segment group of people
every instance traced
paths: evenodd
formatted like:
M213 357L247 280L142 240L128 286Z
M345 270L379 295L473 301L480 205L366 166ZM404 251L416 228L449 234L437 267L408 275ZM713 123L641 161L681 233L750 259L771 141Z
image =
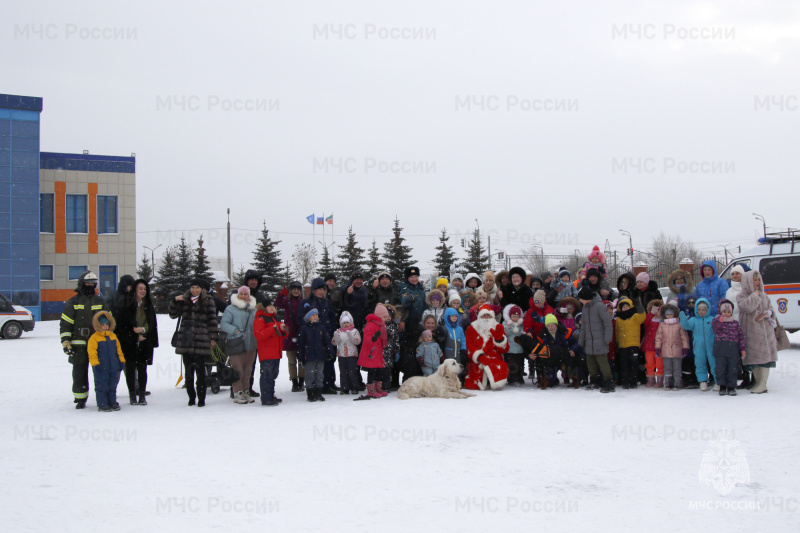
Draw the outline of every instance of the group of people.
M170 300L169 315L179 320L172 344L183 359L189 405L205 406L207 359L224 332L227 357L237 377L230 390L235 404L249 404L259 397L262 405L277 406L283 401L274 394L282 357L285 352L293 392L306 391L308 402L324 401L328 394L354 394L360 399L381 398L398 389L403 379L434 374L445 359L454 359L462 365L461 384L466 389L481 390L524 385L526 377L541 390L558 386L613 392L616 387L715 390L721 395L735 395L738 387L766 393L769 371L777 362L776 316L758 273L736 265L730 283L718 277L714 260L703 263L696 288L692 274L678 269L669 276L670 295L664 302L656 284L646 273L621 275L613 290L608 281L603 255L596 246L575 277L566 269L531 277L519 266L507 271L459 274L438 278L426 292L417 267L407 267L399 284L385 271L368 282L358 270L340 287L334 274L313 280L307 297L300 282L293 282L272 299L261 290L262 278L258 271L247 271L245 282L226 303L215 298L202 280L192 280L187 291ZM145 405L146 368L158 343L154 311L145 280L136 280L114 299L112 309L94 292L97 277L88 271L79 281L77 295L67 303L62 319L62 341L73 365L73 390L78 408L84 407L89 386L83 361L93 366L100 410L117 408L113 371L124 367L132 404ZM256 360L260 363L259 393L253 390ZM93 337L84 325L93 322Z

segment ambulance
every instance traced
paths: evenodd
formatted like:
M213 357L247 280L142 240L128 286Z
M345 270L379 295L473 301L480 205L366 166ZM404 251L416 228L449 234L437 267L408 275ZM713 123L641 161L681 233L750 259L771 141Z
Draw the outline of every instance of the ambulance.
M743 264L751 269L759 271L763 279L764 289L777 313L777 318L781 325L792 331L800 329L800 230L790 230L785 232L775 233L767 233L765 237L758 239L759 246L740 253L725 269L720 276L730 282L732 268L738 264Z
M33 331L35 322L32 313L24 307L13 304L7 297L0 293L0 338L11 339L19 338L24 331Z

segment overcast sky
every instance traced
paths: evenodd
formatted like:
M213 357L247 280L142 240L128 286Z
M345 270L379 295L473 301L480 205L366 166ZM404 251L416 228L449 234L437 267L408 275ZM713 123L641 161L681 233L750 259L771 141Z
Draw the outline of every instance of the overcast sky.
M478 223L495 250L516 253L538 237L547 253L564 253L608 242L622 253L628 242L618 229L630 230L635 248L646 249L659 232L678 234L710 252L738 246L750 247L762 226L750 213L762 213L771 227L797 226L800 96L800 3L794 1L638 2L448 1L348 2L4 2L0 36L4 93L44 97L40 149L47 151L137 156L137 246L175 243L185 230L204 229L210 256L225 256L226 208L231 207L234 265L248 262L263 219L281 243L285 259L297 243L313 241L308 215L334 214L338 244L351 224L365 249L375 237L382 249L397 214L420 265L429 270L440 228L466 234Z

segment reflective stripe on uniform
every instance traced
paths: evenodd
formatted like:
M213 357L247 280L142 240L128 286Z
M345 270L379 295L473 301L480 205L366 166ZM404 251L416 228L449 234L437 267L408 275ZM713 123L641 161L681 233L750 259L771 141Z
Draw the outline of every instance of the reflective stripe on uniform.
M72 332L65 332L60 335L61 338L66 337L70 337L72 336Z
M103 307L102 303L101 305L95 305L91 306L91 310L99 310L103 308Z
M71 324L74 324L74 320L69 317L65 314L62 313L61 318L63 320Z
M75 340L71 341L72 346L77 345L85 345L87 344L85 340Z
M82 304L74 304L73 307L74 309L78 310L78 309L82 310L86 307Z
M88 397L88 392L84 392L86 393L73 393L75 398L80 400L81 399L87 399Z

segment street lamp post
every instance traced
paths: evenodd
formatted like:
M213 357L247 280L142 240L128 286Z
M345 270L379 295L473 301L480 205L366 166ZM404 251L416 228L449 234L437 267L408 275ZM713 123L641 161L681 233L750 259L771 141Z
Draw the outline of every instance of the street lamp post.
M633 252L632 237L630 233L630 232L621 229L619 230L623 235L627 235L629 238L629 250L628 255L630 255L631 259L631 264L633 267Z
M145 248L151 251L151 268L154 276L155 274L154 253L155 250L159 248L164 244L162 243L155 247L156 248L151 248L147 246L143 246L143 248Z

